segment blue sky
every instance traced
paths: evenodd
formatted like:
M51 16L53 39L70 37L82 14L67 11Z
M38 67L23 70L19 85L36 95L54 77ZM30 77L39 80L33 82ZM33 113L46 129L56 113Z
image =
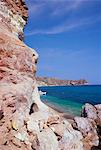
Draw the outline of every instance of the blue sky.
M56 77L62 79L84 79L88 80L92 84L101 84L101 0L26 0L27 5L29 9L29 16L28 23L25 29L25 40L26 44L33 48L37 51L39 55L39 59L37 67L37 75L40 76Z

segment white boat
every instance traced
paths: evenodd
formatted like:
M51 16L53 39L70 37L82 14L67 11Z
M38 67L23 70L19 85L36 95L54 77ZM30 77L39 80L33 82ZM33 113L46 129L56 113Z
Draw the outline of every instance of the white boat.
M42 95L46 95L46 92L44 92L40 90L39 92L40 96Z

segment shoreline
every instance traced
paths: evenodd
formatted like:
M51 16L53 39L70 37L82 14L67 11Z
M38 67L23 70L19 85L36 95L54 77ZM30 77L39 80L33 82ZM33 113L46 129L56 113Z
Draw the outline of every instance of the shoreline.
M89 86L91 84L87 85L82 85L84 84L80 85L38 85L39 89L41 87L54 87L58 86L56 87L65 86L72 86L70 87L77 86ZM99 85L100 85L100 84L99 83Z
M71 114L66 112L66 113L61 110L53 105L48 103L49 102L45 102L41 100L42 102L54 111L60 115L60 117L64 117L62 118L73 120L75 116Z

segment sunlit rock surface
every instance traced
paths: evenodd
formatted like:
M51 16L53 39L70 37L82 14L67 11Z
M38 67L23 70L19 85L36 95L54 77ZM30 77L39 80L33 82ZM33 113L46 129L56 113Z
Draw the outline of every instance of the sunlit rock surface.
M90 112L87 105L87 111L85 116L85 111L82 112L85 118L79 119L81 118L74 118L73 122L73 126L64 118L60 117L58 113L47 106L41 102L38 91L35 78L36 68L36 64L38 57L38 55L36 51L30 48L23 43L23 29L26 23L28 14L27 11L28 10L25 4L24 0L1 0L0 3L0 150L88 150L92 147L94 148L98 145L99 141L98 135L100 138L101 113L101 109L100 105L92 106L90 108ZM89 118L90 119L94 120L89 122ZM97 129L99 130L97 135ZM88 137L89 133L91 136ZM94 107L94 110L91 109Z

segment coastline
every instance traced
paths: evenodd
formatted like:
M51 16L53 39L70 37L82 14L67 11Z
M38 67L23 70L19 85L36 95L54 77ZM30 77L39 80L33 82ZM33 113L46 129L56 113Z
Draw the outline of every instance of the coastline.
M73 119L75 116L69 113L65 113L61 110L53 105L47 102L41 101L50 108L61 117L64 117L62 118L73 120Z
M38 85L37 84L38 88L43 87L59 87L64 86L62 87L67 86L71 86L69 87L78 86L101 86L101 84L84 84L80 85Z
M92 84L86 84L78 85L80 84L76 85L38 85L39 89L41 87L54 87L67 86L71 86L69 87L78 86L90 86ZM100 85L100 84L99 83L99 85ZM95 84L95 86L96 86L96 85Z

